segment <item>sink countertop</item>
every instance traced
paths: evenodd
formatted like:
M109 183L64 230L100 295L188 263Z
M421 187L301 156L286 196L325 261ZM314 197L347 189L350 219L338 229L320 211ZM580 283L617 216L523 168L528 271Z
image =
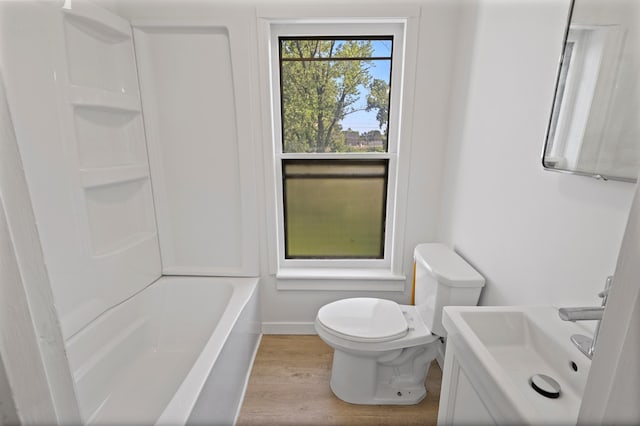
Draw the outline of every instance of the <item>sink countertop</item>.
M591 362L588 358L577 349L569 339L574 334L591 334L578 324L564 321L559 318L557 309L552 307L514 306L490 307L444 307L443 324L451 341L463 343L467 350L462 353L475 365L479 365L486 374L477 375L488 382L483 386L491 397L509 406L508 412L513 413L522 421L534 424L575 424ZM529 378L535 374L545 374L555 379L561 386L560 398L555 399L547 398L537 393L529 384Z

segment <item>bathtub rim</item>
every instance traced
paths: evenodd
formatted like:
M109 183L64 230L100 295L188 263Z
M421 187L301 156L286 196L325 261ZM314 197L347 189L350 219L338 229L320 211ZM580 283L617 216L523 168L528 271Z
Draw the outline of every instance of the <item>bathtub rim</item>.
M229 280L233 288L233 292L229 301L229 305L240 303L234 311L225 310L196 360L169 402L156 421L154 425L169 425L186 424L202 391L229 336L238 319L253 296L257 297L259 277L214 277L192 276L163 276L159 281L165 279L210 280ZM246 390L250 373L247 374L243 388L243 395ZM261 332L252 356L255 357L261 336ZM234 417L234 425L240 412L241 404L240 404Z

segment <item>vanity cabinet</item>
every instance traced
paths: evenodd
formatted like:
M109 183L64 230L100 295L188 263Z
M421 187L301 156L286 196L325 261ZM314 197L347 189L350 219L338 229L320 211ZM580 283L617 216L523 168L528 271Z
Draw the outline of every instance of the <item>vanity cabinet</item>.
M438 420L439 425L473 424L482 425L493 425L497 424L488 407L492 404L486 400L486 391L478 383L474 384L469 376L473 376L473 372L468 372L470 366L463 366L464 362L459 355L460 350L451 339L447 344L447 349L445 357L445 365L443 375Z

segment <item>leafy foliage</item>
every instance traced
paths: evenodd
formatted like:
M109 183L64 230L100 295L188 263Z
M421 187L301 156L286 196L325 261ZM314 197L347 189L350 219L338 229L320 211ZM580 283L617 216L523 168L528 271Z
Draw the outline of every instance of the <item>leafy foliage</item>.
M373 61L366 59L373 55L372 40L283 39L280 44L282 64L281 70L283 134L284 152L346 152L355 149L346 143L341 121L348 115L361 110L378 110L377 119L386 136L386 130L388 118L388 84L383 80L373 79L370 71ZM366 106L359 104L362 88L369 90Z
M379 123L380 127L386 135L388 130L389 104L389 85L383 80L375 78L369 87L370 92L367 98L367 104L366 111L377 110L376 118Z

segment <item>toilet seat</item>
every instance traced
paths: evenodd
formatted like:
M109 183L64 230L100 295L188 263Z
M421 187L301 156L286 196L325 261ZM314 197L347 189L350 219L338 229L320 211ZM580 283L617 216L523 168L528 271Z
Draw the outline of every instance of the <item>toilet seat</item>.
M340 302L337 306L351 306L344 300L352 300L346 299L323 306L318 313L315 323L315 327L318 334L326 343L335 348L347 351L354 351L358 353L375 353L406 348L428 344L439 339L439 337L433 334L424 323L416 307L411 305L400 305L394 302L386 301L394 304L401 313L407 324L406 332L403 336L394 338L389 338L385 341L357 340L350 336L339 332L324 325L320 318L322 316L325 322L327 321L326 314L320 312L327 306ZM372 299L375 300L384 300L382 299Z
M337 301L324 306L318 311L317 320L328 333L353 342L374 343L391 341L404 337L408 333L409 327L406 319L398 304L390 300L371 298L352 298Z

